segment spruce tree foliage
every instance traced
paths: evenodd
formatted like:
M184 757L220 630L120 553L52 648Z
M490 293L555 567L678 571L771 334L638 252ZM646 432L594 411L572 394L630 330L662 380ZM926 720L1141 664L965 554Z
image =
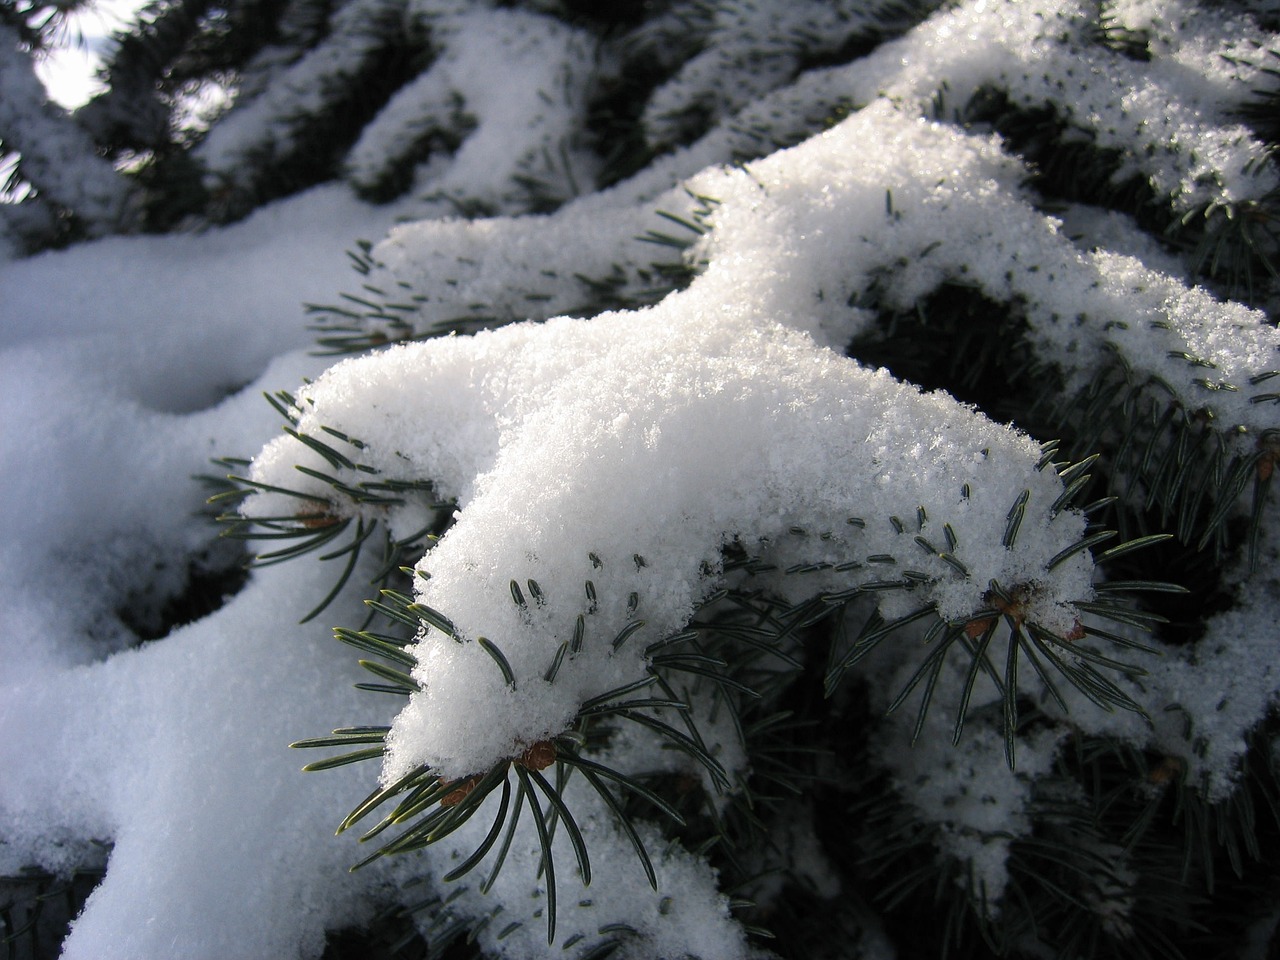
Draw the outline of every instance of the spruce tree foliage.
M1276 461L1280 460L1280 169L1280 14L1269 4L816 2L490 3L459 0L154 0L104 69L110 89L71 115L40 102L30 68L59 12L0 2L0 137L29 193L1 209L6 240L24 253L110 233L210 228L318 184L342 180L362 199L403 203L413 218L380 242L353 243L351 284L339 302L309 305L318 351L346 358L317 379L270 395L284 432L263 451L225 451L212 501L230 538L249 542L256 566L316 564L327 584L305 603L319 644L331 629L369 675L359 688L385 703L385 723L296 731L309 777L354 764L368 769L368 798L333 815L338 833L358 832L367 854L353 868L387 871L377 914L360 928L332 932L325 956L1271 957L1280 942ZM35 955L53 935L32 926L54 879L30 874L0 887L4 942ZM590 443L623 460L611 490L573 485ZM711 470L678 439L700 438L706 417L728 438ZM365 619L327 622L350 592L364 591ZM602 421L588 440L562 440L572 416ZM627 423L664 409L647 435ZM736 408L705 397L740 390Z

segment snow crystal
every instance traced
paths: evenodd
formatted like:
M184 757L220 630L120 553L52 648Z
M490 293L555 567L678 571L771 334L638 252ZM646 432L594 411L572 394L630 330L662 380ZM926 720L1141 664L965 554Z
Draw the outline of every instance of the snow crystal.
M423 762L452 777L471 774L566 726L578 703L636 675L639 645L617 657L590 652L569 663L552 691L537 682L582 609L582 584L594 577L603 599L597 629L607 638L622 628L625 597L633 592L654 638L678 629L710 586L697 571L716 568L719 546L740 535L771 546L800 517L830 532L851 515L935 516L952 524L969 577L952 577L938 558L920 557L914 566L940 581L928 589L942 616L959 619L978 608L987 583L1038 584L1047 561L1081 534L1070 514L1028 521L1027 547L1007 552L998 539L1036 449L1003 429L983 426L940 397L915 397L777 326L779 319L837 344L853 331L822 323L825 277L845 275L854 291L885 262L933 243L942 265L964 256L974 279L1006 297L1027 291L1045 337L1059 337L1057 314L1096 316L1104 328L1122 309L1097 302L1086 279L1114 280L1058 233L1057 225L997 185L1016 171L991 142L904 118L883 104L860 112L824 135L735 174L711 173L695 182L694 192L716 197L712 234L701 251L710 264L689 289L646 311L508 328L471 339L425 343L340 365L305 392L304 432L326 426L361 439L369 466L397 475L434 477L461 507L457 524L421 563L420 601L446 612L464 638L487 637L502 649L516 676L514 690L480 647L427 633L418 646L420 691L394 726L384 777L392 781ZM1173 332L1226 321L1236 340L1190 343L1238 371L1265 369L1275 352L1275 333L1241 307L1230 317L1171 278L1149 271L1143 276ZM1088 564L1079 556L1056 576L1036 615L1051 628L1069 631L1075 620L1068 601L1089 597ZM298 486L292 463L318 460L282 437L255 463L255 480L327 497L323 481ZM936 432L927 452L898 434L909 404L928 409ZM884 144L883 165L898 167L886 210L879 206L888 169L844 161L856 143ZM533 613L498 601L511 581L537 581L548 600ZM478 732L467 721L466 704L489 698L504 705L502 716ZM448 433L430 423L411 429L401 410L451 410ZM843 538L796 562L848 563L852 541ZM864 556L897 553L893 531L868 531ZM995 210L1005 235L973 259ZM1132 348L1135 364L1167 368L1166 352ZM1026 272L1011 282L1008 263L1049 264L1044 280ZM1057 478L1041 473L1040 510L1058 496ZM247 505L249 514L271 515L281 509L271 494ZM631 503L595 495L626 483L637 493ZM982 499L964 500L959 491L980 469ZM724 498L716 481L728 463L736 485ZM1243 402L1230 413L1245 424L1258 415ZM631 555L646 557L646 569L628 573ZM838 484L822 464L846 464ZM883 609L899 615L913 609L889 600ZM832 302L849 300L850 288L834 287ZM1239 357L1242 333L1258 346ZM1072 351L1088 362L1074 326ZM809 274L792 275L791 262L805 263ZM489 276L505 275L491 258Z

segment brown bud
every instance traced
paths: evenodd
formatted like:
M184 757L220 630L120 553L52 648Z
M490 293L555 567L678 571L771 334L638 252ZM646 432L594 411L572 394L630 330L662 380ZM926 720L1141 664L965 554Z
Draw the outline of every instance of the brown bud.
M556 761L557 753L554 744L548 740L540 740L528 746L517 761L527 769L540 771L547 768Z
M1185 763L1181 758L1169 756L1163 758L1160 763L1148 772L1147 778L1150 783L1162 786L1184 775Z
M1267 482L1273 474L1277 463L1280 459L1280 441L1274 433L1269 431L1258 441L1258 448L1261 454L1256 466L1258 479L1262 482Z
M322 529L330 527L340 522L339 518L327 512L318 514L300 515L298 518L304 528L311 529Z
M441 807L449 807L459 804L480 782L483 777L476 775L463 781L454 789L445 795L440 801ZM459 783L457 780L452 783Z
M993 623L995 618L991 617L975 619L968 622L964 628L966 636L971 640L975 640L981 637L989 628Z

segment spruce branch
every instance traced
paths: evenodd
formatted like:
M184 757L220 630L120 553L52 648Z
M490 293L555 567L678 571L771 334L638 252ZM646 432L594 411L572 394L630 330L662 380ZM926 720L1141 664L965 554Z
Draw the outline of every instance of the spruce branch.
M310 304L306 307L323 354L360 353L392 343L429 339L454 333L472 333L514 322L563 316L590 317L607 310L640 309L685 286L695 273L689 254L718 201L683 189L663 198L666 206L639 210L633 216L607 221L587 209L550 220L494 219L483 224L434 222L419 224L454 251L448 269L449 294L421 292L423 278L396 248L401 244L363 245L348 254L359 273L368 279L357 293L345 293L341 304ZM538 252L529 260L537 265L517 285L508 274L497 284L491 275L495 233L505 242ZM603 234L598 257L584 258L572 241L584 233ZM404 243L422 242L405 231ZM675 228L675 234L658 228L657 224Z
M520 750L481 773L447 780L423 765L369 795L341 822L339 833L351 828L385 803L398 798L397 806L360 839L368 841L395 827L401 830L356 866L364 866L383 856L421 849L444 839L465 824L497 789L502 791L495 817L480 844L443 879L453 882L479 867L505 830L507 838L491 866L487 885L492 886L526 802L543 846L542 870L546 873L548 941L555 940L555 871L550 832L561 822L570 838L582 883L590 884L590 854L562 791L571 772L579 772L619 820L619 826L633 845L651 885L657 885L650 856L623 805L610 790L609 783L640 798L680 824L683 818L665 801L630 775L578 753L593 723L627 721L638 724L705 766L715 783L728 785L718 763L707 751L695 724L685 733L660 718L663 711L688 712L688 704L676 699L632 696L656 684L670 691L660 672L689 670L692 664L671 659L670 653L665 662L655 663L645 681L608 691L585 702L569 728L553 737L519 745ZM360 749L306 765L305 770L318 771L383 756L389 727L338 728L331 735L294 742L294 748L346 747L360 745ZM408 642L387 635L338 628L337 638L397 665L411 665L412 657L405 652ZM452 627L445 616L392 591L382 592L390 605L375 605L396 621L415 620L420 613L435 627ZM392 667L362 660L360 664L411 689L417 686L411 678ZM511 669L496 644L477 638L507 682L512 680ZM616 650L634 631L632 624L610 643ZM656 644L668 648L688 639L673 638ZM555 766L554 785L540 773ZM523 596L513 589L513 600L519 604Z
M272 565L316 552L321 561L342 561L342 568L330 591L302 618L305 623L320 614L343 591L368 541L380 542L382 560L371 582L384 585L410 561L418 558L432 538L444 530L451 504L436 497L432 482L391 478L358 459L367 444L340 431L322 425L317 436L296 429L301 417L293 395L284 390L266 399L288 421L284 433L317 459L324 470L297 463L296 470L304 479L295 487L266 483L253 479L251 462L232 457L214 462L237 472L227 474L222 489L207 501L218 508L235 507L237 512L224 512L216 519L226 524L223 537L273 545L251 558L251 566ZM387 512L394 507L412 511L427 520L426 525L397 537L387 523ZM246 514L241 506L253 496L269 502L266 508ZM357 637L350 630L343 637Z
M349 255L359 278L329 306L310 308L323 351L361 354L272 402L287 427L253 460L228 460L220 496L231 533L260 550L246 600L266 616L300 593L312 616L354 600L352 580L372 581L334 637L353 650L369 693L303 741L328 784L371 773L337 832L361 836L361 890L397 900L366 935L386 955L398 940L434 955L747 955L772 930L778 954L875 953L877 932L901 954L1173 957L1239 947L1274 898L1280 799L1274 780L1275 464L1278 458L1275 207L1275 18L1183 4L1040 2L825 4L671 2L586 12L579 4L250 2L194 23L166 18L146 33L162 60L127 100L179 104L203 81L237 94L212 130L176 132L123 176L202 219L232 215L316 181L342 177L412 220ZM139 835L112 771L77 781L65 807ZM138 667L116 656L75 674L134 692ZM122 897L117 870L76 930L91 930ZM15 237L40 228L38 199L1 213ZM228 177L199 197L191 166L201 157ZM6 714L55 700L43 677ZM108 98L83 116L97 132L117 107ZM171 730L151 747L179 763ZM488 86L502 75L522 82L504 97ZM74 761L80 730L56 741ZM875 918L849 907L876 894ZM0 800L29 809L7 781Z
M6 215L7 229L13 229L29 251L79 236L93 237L129 229L134 224L137 198L131 184L100 155L98 144L64 109L50 101L34 69L41 29L12 25L7 17L0 21L0 78L6 93L0 101L0 154L16 162L6 175L13 186L22 184L29 188L14 198L23 215ZM42 5L26 12L30 22L37 21L42 13L55 20L60 12L56 6ZM24 25L29 20L15 16L17 20Z

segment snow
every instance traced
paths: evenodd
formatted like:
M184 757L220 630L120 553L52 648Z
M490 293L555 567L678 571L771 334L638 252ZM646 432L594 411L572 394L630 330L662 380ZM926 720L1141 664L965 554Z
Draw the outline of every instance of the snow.
M777 548L790 566L785 531L798 523L836 536L800 560L837 564L888 554L938 579L912 607L933 599L949 619L980 609L988 583L1028 583L1082 533L1078 516L1046 512L1062 490L1055 475L1035 472L1024 547L1010 552L1000 543L1007 515L1040 457L1039 446L937 394L925 394L847 361L773 320L774 303L754 301L751 281L765 273L763 260L740 257L732 306L713 266L689 288L644 311L512 326L474 336L429 341L338 364L299 394L301 432L317 436L321 424L362 441L361 462L393 477L435 477L441 494L459 498L457 523L420 563L419 601L446 613L463 636L498 641L518 678L513 692L480 648L431 633L417 650L423 686L392 731L388 783L424 761L450 779L482 771L516 746L562 731L581 702L640 676L642 644L630 645L618 656L592 644L549 690L537 682L584 607L582 583L594 579L600 600L590 631L610 638L624 626L628 595L636 592L650 642L678 630L715 585L698 574L736 535ZM952 524L969 578L952 579L943 560L921 556L912 534L900 533L886 522L847 535L849 516L915 516L921 506L934 519L925 536ZM254 463L254 481L324 498L327 482L297 476L294 463L324 470L324 461L287 436L272 443ZM1090 597L1087 563L1060 569L1039 613L1055 629L1070 630L1069 601ZM531 614L504 600L510 580L539 582L547 601ZM464 703L494 699L505 707L483 731L472 729ZM287 497L263 492L245 505L247 515L276 516L291 510ZM869 563L861 573L819 576L806 585L814 591L880 576ZM933 423L928 435L901 442L909 420ZM412 410L448 411L446 420L416 426ZM340 482L358 482L358 471L338 471ZM622 484L634 492L624 500L614 494ZM635 553L647 560L642 571L630 562Z
M101 960L163 956L173 949L191 956L316 956L323 945L325 928L357 921L369 913L368 876L352 880L346 870L356 852L349 843L314 844L314 837L331 836L336 796L353 805L366 792L358 777L346 772L322 782L317 778L279 776L298 767L287 746L299 727L323 729L338 692L350 717L374 713L351 687L353 668L297 625L298 611L269 598L315 591L324 572L294 567L265 571L212 619L173 632L164 641L121 653L95 664L44 673L44 680L9 688L0 708L0 726L25 734L6 736L0 755L4 769L25 771L0 783L0 803L6 811L6 843L56 865L44 849L59 832L112 839L108 881L95 891L64 946L63 957ZM264 771L279 772L264 783Z
M305 145L300 141L309 117L323 115L326 109L350 94L351 85L383 47L382 25L402 15L405 0L355 0L335 13L329 36L297 62L282 69L284 75L258 96L249 98L212 129L194 152L206 168L206 181L210 190L247 191L253 188L255 170L261 169L263 158L289 157Z
M842 46L868 32L883 30L885 21L894 19L893 2L803 0L778 7L746 0L719 3L699 16L677 10L681 35L665 38L668 44L691 44L701 49L650 97L643 118L647 136L654 145L669 145L681 140L681 129L690 113L705 113L717 120L733 115L754 100L792 80L804 58L816 60L833 55Z
M1018 739L1016 768L1008 767L998 715L990 709L999 706L1002 696L984 676L970 701L973 718L966 723L964 740L953 745L954 712L950 709L965 681L964 664L949 663L939 680L937 700L916 737L917 695L881 723L874 742L877 759L923 822L941 827L934 836L939 849L968 867L967 876L991 916L997 914L1009 880L1008 855L1014 841L1031 833L1031 806L1038 780L1051 772L1059 746L1069 733L1065 727L1048 727ZM917 667L887 653L878 653L871 668L872 690L881 692L876 712L883 713L890 704L890 695L903 688Z
M183 590L188 560L209 551L214 536L201 512L206 490L193 477L214 472L210 458L265 441L279 426L260 391L318 373L324 364L304 351L308 341L299 304L340 268L349 229L386 230L389 211L372 211L323 189L223 231L178 238L117 238L0 266L5 376L0 447L6 478L0 508L8 534L3 552L3 654L0 767L4 862L69 869L93 854L67 841L111 840L110 881L99 887L65 947L66 957L160 957L176 948L191 956L316 956L327 930L367 914L369 880L348 880L352 847L308 841L333 835L335 790L357 800L367 791L356 776L323 781L295 775L300 761L286 747L302 733L330 725L336 694L353 718L371 706L351 691L351 663L297 625L299 606L272 598L309 595L326 573L303 566L262 571L220 612L143 646L115 612L150 595L158 602ZM315 710L310 719L293 694L296 690Z
M1236 594L1234 607L1206 619L1204 635L1188 647L1161 647L1161 658L1152 664L1134 691L1152 705L1149 724L1136 724L1131 716L1092 717L1085 726L1092 732L1119 737L1148 746L1170 768L1214 802L1227 800L1243 777L1248 734L1278 701L1276 667L1271 653L1280 616L1276 578L1268 572L1278 555L1275 531L1265 531L1261 551L1262 572L1254 576L1238 564L1228 571L1226 579Z
M91 139L62 110L46 102L45 90L35 72L30 58L20 50L17 31L6 24L0 26L0 85L6 93L0 100L0 126L5 132L4 151L22 154L20 174L40 189L53 201L81 211L91 232L99 234L126 224L129 213L129 185L106 161L96 156ZM0 244L5 244L4 225L0 220Z
M366 129L346 160L356 187L374 191L382 179L410 160L424 139L471 128L443 171L425 170L417 189L488 209L506 209L529 193L537 193L542 204L570 199L594 180L598 164L583 147L585 133L578 126L586 107L598 53L595 39L550 17L522 11L480 9L440 18L432 24L432 35L445 51L435 64L396 94ZM495 62L504 63L501 72L491 69ZM538 186L519 186L521 178Z
M77 108L106 88L95 74L113 45L112 35L117 31L126 30L140 6L139 0L99 0L91 5L69 11L61 32L70 38L69 43L51 48L37 66L37 74L47 89L49 99L70 110Z
M1248 445L1276 422L1255 378L1277 367L1280 338L1262 313L1187 284L1184 269L1124 219L1077 207L1054 217L1039 209L999 138L932 119L927 102L944 85L955 98L997 81L1025 105L1054 104L1185 208L1254 200L1277 183L1256 142L1227 116L1268 75L1248 60L1266 38L1250 23L1126 2L1116 16L1153 36L1151 69L1083 48L1078 4L960 3L853 63L792 78L814 22L825 36L858 6L796 5L792 36L754 87L716 88L697 57L653 101L654 142L675 140L662 123L709 97L725 122L629 181L535 217L513 183L545 149L568 143L550 193L567 199L593 177L593 162L574 140L596 64L592 39L537 13L424 4L446 51L381 112L346 160L356 182L378 180L377 161L422 135L456 93L476 127L447 160L418 169L412 197L374 208L335 183L268 206L239 224L185 235L113 237L0 265L0 522L7 534L0 550L0 872L33 863L65 873L111 844L106 874L63 945L65 958L319 957L326 932L361 922L418 878L434 890L486 834L493 804L430 851L347 873L365 851L333 828L378 776L363 764L305 777L289 742L343 725L391 724L382 784L425 765L446 780L484 772L569 729L585 702L648 676L649 645L678 631L725 580L722 551L733 543L778 567L756 582L797 602L903 576L908 588L874 594L887 620L926 608L960 625L990 606L991 582L1023 590L1020 617L1072 636L1100 577L1087 550L1059 560L1086 532L1081 514L1055 506L1064 485L1031 438L940 392L928 393L842 353L872 322L865 298L905 310L957 275L1024 314L1035 349L1078 386L1112 350ZM150 597L151 615L185 588L190 565L226 563L202 509L212 457L252 454L251 479L407 536L421 529L437 496L454 501L453 526L416 561L415 599L450 618L453 636L423 620L411 649L418 690L404 703L352 690L362 671L321 625L297 623L334 581L331 565L303 560L258 569L219 609L145 644L122 611ZM620 922L632 928L618 956L757 957L706 859L640 823L659 880L656 893L602 799L577 775L566 789L591 854L595 880L582 890L565 829L555 839L561 902L554 946L547 946L539 840L527 815L493 888L462 880L448 911L465 920L505 912L478 935L494 956L583 955ZM1154 723L1072 702L1071 724L1174 756L1210 800L1230 795L1249 730L1277 699L1273 669L1241 673L1239 663L1273 660L1276 582L1234 565L1225 574L1236 605L1208 621L1206 637L1124 687L1148 707ZM1010 843L1029 830L1033 782L1052 768L1065 722L1019 740L1017 769L1007 768L999 722L976 719L958 750L945 741L951 717L935 710L919 747L908 749L915 717L883 720L876 761L999 909ZM342 11L333 42L284 70L298 90L248 99L200 149L211 171L234 182L251 176L255 150L292 150L300 88L321 102L378 47L368 20L405 11L397 0L356 0ZM374 242L366 290L405 291L407 327L419 334L474 314L501 328L405 343L339 362L313 354L303 303L331 303L360 286L343 253L361 239ZM726 167L753 118L843 102L861 107L798 145ZM639 727L622 729L598 757L644 772L714 776ZM706 700L689 711L725 776L720 806L751 772L741 736ZM433 484L432 500L358 504L300 465L356 485L371 474ZM760 38L751 4L726 4L701 28L731 65ZM359 439L343 449L364 467L336 466L286 432L260 393L291 390L300 434ZM879 712L918 664L886 643L863 669ZM802 817L787 831L798 871L825 897L840 890ZM359 625L371 570L362 567L324 615L334 624ZM299 498L267 489L241 504L245 519L297 515ZM580 276L610 278L627 307L593 314ZM489 219L402 219L445 208L432 193L500 212ZM635 239L672 225L661 213L687 221L684 253ZM688 285L655 294L654 265L690 268ZM1067 93L1041 81L1073 64L1084 79ZM582 617L585 642L545 679ZM537 602L513 603L511 583L536 585ZM965 676L949 666L939 689L954 698ZM1027 692L1052 717L1047 690L1028 679ZM1026 505L1018 538L1006 536L1014 504ZM983 678L973 709L1001 702ZM1105 907L1125 923L1121 886ZM509 677L478 640L500 648Z
M653 851L660 895L653 893L635 857L614 857L602 863L593 855L591 886L582 887L578 875L560 879L560 897L574 901L574 910L561 912L555 949L589 949L612 937L607 927L620 916L647 936L624 941L618 955L628 960L689 955L718 960L762 957L747 944L744 933L729 914L728 898L716 889L714 875L705 869L705 864L676 845L667 844L653 826L642 824L643 841ZM451 906L460 914L483 915L493 910L496 902L545 904L546 882L535 878L542 853L532 829L524 831L487 896L463 884ZM504 913L480 935L483 946L497 955L512 957L536 957L548 951L545 922ZM592 852L610 846L631 849L598 796L575 777L565 793ZM479 816L462 829L470 834L452 845L464 853L476 847L488 826L487 817ZM559 871L574 862L569 844L561 832L555 846ZM442 873L451 862L443 855L432 861ZM503 937L508 922L524 922Z

